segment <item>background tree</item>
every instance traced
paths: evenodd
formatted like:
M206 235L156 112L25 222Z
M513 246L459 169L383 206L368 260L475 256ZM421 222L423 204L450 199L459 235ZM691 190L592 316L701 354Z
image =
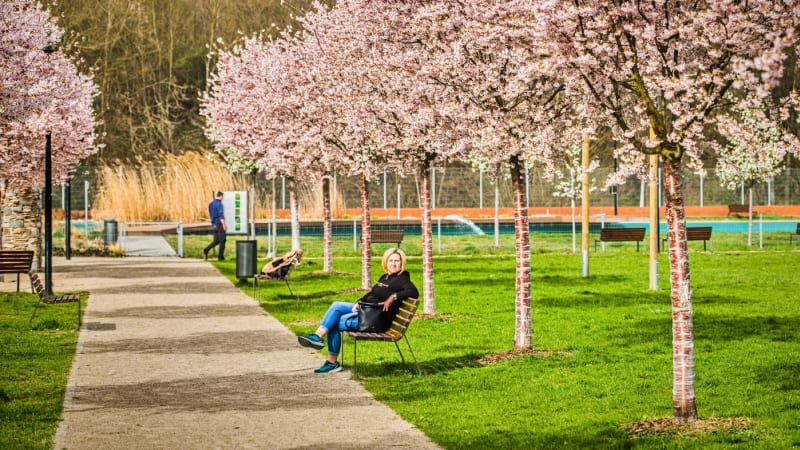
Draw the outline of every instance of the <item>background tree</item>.
M748 245L752 245L753 195L753 187L758 183L771 181L783 171L787 154L800 154L797 136L790 133L780 125L779 113L750 97L738 102L732 99L734 104L729 113L719 118L721 131L728 141L724 152L719 155L716 166L716 174L723 186L732 191L743 185L748 191Z
M537 6L548 25L531 32L541 33L559 44L558 52L553 55L558 61L569 60L568 78L583 90L589 105L587 118L609 123L615 141L626 143L615 152L621 163L620 175L644 172L645 155L658 155L663 166L669 240L670 278L673 318L673 420L690 421L697 418L694 387L694 353L691 288L681 170L684 163L696 169L702 166L704 128L716 125L716 111L726 103L726 94L736 91L738 96L746 92L761 98L769 95L783 69L786 47L794 44L800 5L795 2L752 1L746 2L697 2L688 4L676 1L642 2L623 1L615 3L583 0L550 2ZM706 144L709 149L724 152L724 148ZM651 128L655 138L654 143L647 139Z
M97 156L104 159L132 159L133 155L149 158L162 151L173 153L208 147L200 114L200 95L207 90L207 80L215 61L209 50L219 39L232 43L242 34L251 34L264 30L272 35L294 22L294 16L309 6L309 0L178 0L166 2L155 0L86 0L82 1L52 2L52 9L65 29L74 33L70 37L85 59L85 66L93 68L100 91L99 108L105 147Z
M52 175L55 182L65 181L75 166L83 159L97 151L92 102L97 92L90 75L80 74L69 55L74 51L69 45L60 43L63 32L38 2L30 0L10 0L0 3L0 150L0 179L5 188L15 191L14 197L30 197L30 203L38 205L38 196L35 189L44 186L45 156L45 135L49 132L52 136ZM38 217L22 217L22 222L38 223Z

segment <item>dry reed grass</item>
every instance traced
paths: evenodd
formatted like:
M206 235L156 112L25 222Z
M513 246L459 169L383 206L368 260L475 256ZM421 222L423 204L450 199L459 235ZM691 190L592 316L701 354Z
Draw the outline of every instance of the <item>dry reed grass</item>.
M120 221L170 221L199 222L208 220L207 206L216 190L250 190L254 181L252 175L231 173L199 152L188 152L181 155L162 154L156 161L137 160L137 166L107 165L101 169L99 175L100 191L95 200L93 215L95 219L115 218ZM297 184L300 214L303 219L321 219L323 214L321 182ZM252 199L257 211L264 211L272 206L271 193L257 189ZM343 195L332 195L332 217L342 216L344 210Z
M181 155L164 154L158 161L146 161L138 159L138 165L135 169L119 165L113 166L109 165L101 169L100 176L101 191L95 201L94 211L99 218L114 217L122 221L200 221L208 219L207 204L213 197L213 191L235 189L234 177L224 168L207 159L203 154L196 152L188 152Z

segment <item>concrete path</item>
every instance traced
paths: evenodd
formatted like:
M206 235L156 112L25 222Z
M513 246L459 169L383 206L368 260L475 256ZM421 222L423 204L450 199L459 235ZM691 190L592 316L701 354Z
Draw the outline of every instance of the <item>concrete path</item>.
M55 449L252 449L369 448L437 448L425 435L397 416L392 410L375 400L347 371L323 376L311 372L324 361L321 354L297 345L295 335L243 294L209 264L200 260L167 258L54 258L53 284L56 291L90 290L89 302L69 380L62 425L57 432Z

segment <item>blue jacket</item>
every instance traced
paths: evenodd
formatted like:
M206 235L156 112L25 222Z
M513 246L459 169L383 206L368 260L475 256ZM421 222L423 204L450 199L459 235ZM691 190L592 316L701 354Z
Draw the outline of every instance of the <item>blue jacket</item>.
M224 211L222 203L219 199L214 199L211 203L210 201L208 208L212 226L220 226L223 219L224 221Z

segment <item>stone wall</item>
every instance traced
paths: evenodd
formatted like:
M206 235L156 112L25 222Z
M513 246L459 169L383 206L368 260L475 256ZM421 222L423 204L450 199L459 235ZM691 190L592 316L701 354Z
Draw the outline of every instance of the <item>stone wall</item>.
M2 199L2 241L0 241L3 250L31 250L35 252L34 265L35 270L42 266L42 258L40 246L42 241L41 214L39 191L34 189L26 189L20 191L6 190Z

